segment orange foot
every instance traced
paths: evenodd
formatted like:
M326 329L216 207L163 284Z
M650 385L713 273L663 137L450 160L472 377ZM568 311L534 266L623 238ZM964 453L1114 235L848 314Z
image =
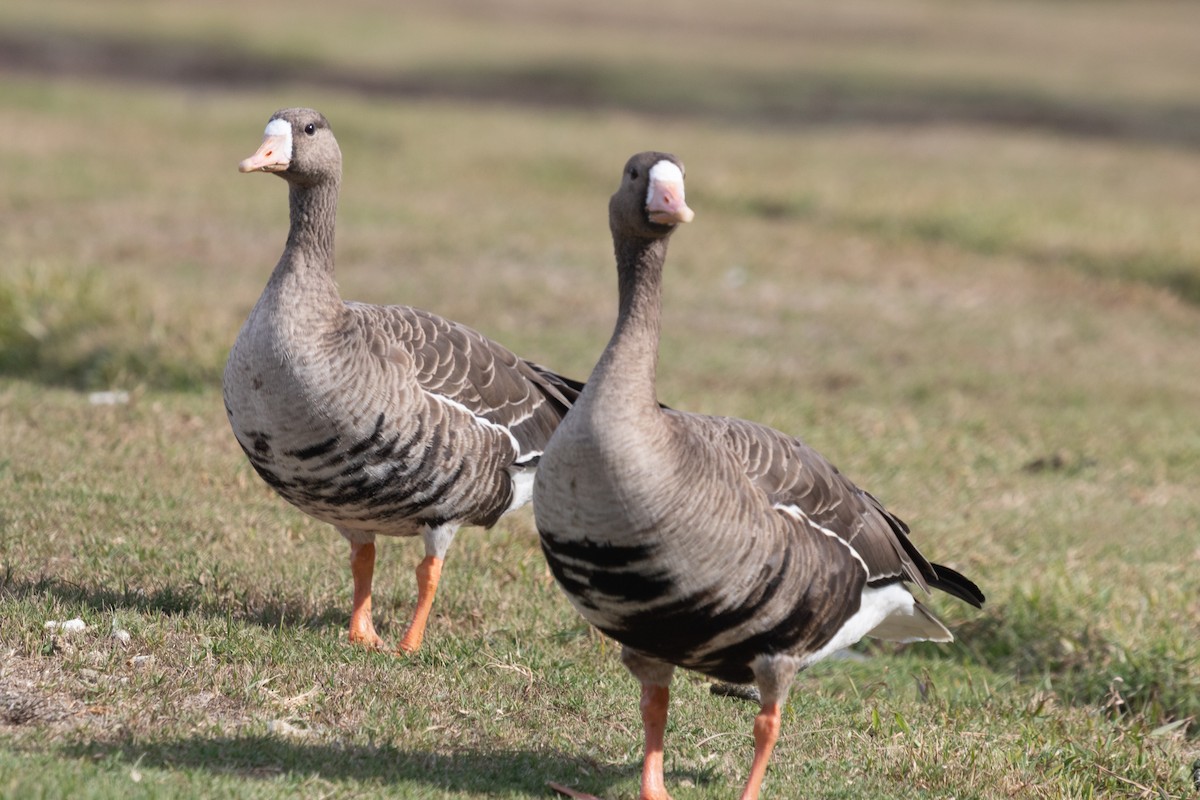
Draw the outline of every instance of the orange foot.
M357 618L352 616L348 639L353 644L360 645L372 650L380 650L385 649L384 641L375 631L371 622L369 608L366 614Z

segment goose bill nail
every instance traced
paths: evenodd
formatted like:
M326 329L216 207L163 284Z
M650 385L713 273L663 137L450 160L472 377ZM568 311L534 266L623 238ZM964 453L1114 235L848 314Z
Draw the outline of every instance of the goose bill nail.
M290 160L282 155L282 151L288 144L285 136L270 135L264 138L263 143L253 155L240 162L238 168L240 172L247 173L256 171L275 172L283 171L288 167Z

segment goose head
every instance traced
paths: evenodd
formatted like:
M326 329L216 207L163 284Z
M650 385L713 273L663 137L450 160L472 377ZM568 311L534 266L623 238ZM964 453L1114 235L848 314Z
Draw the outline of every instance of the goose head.
M305 108L289 108L275 112L267 124L262 143L254 154L240 162L238 168L241 173L260 172L275 173L292 183L307 185L340 178L341 164L341 153L328 121L320 112Z
M610 200L610 224L614 233L646 239L660 239L669 236L679 224L690 222L695 214L686 204L684 194L684 168L681 162L671 154L649 151L632 156L625 165L621 184Z

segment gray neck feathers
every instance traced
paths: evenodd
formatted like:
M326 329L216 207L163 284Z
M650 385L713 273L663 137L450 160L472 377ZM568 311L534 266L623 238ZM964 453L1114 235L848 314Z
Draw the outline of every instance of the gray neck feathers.
M588 384L597 383L597 390L616 385L623 398L621 407L657 408L655 384L659 342L661 331L662 273L667 249L667 238L646 239L635 237L618 237L615 242L619 282L619 311L613 335Z
M290 228L286 248L294 267L320 270L332 277L334 265L334 241L339 180L335 178L308 185L289 183Z

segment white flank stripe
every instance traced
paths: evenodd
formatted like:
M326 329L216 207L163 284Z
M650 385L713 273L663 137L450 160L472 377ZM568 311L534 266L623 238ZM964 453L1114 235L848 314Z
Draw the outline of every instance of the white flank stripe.
M866 563L851 544L838 534L813 522L798 506L787 504L775 504L774 508L785 513L832 538L844 546L861 565L866 575L870 578L870 571Z
M531 461L541 456L543 452L542 450L530 450L519 455L515 463L516 466L523 467L527 467Z
M949 634L942 625L931 618L917 606L916 600L902 583L895 583L880 587L863 586L859 610L847 620L826 645L803 659L802 666L808 666L861 640L890 618L895 621L891 625L892 632L903 631L903 637L885 634L884 638L901 641L918 641L922 640L949 641L944 636ZM832 531L817 525L796 505L776 504L775 508L811 526L844 545L861 565L866 575L870 575L866 563L851 545Z
M515 437L506 426L496 423L472 411L464 405L453 399L433 392L426 391L426 394L443 404L461 411L474 418L481 427L493 429L503 433L511 441L514 451L519 454L521 449Z

